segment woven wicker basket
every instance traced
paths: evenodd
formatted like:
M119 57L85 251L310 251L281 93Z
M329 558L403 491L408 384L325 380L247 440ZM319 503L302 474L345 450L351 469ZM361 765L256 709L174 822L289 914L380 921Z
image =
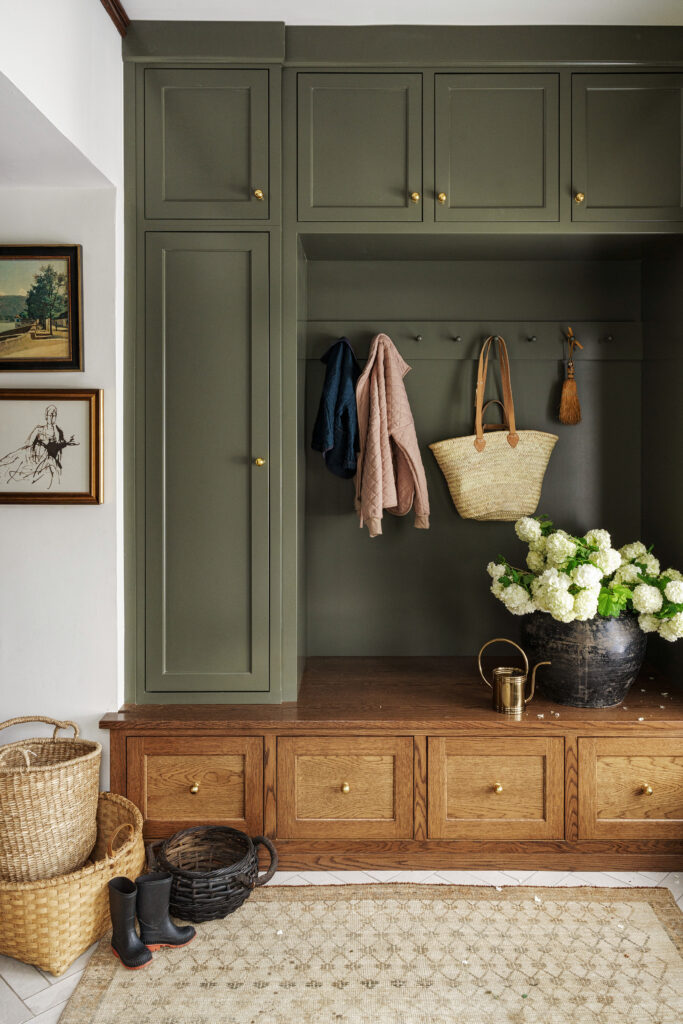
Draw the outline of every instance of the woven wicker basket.
M513 521L523 516L530 516L536 511L549 458L558 439L556 435L534 430L516 430L507 350L503 338L488 337L480 354L476 397L475 434L434 443L430 447L445 477L454 504L461 518L480 520ZM488 367L489 351L497 340L503 391L503 402L494 401L503 407L504 423L483 425L483 416L490 402L483 402Z
M95 941L102 937L110 927L108 883L114 877L124 875L133 880L144 870L145 853L142 832L142 816L134 804L117 794L103 793L99 797L97 812L97 839L91 860L80 870L53 878L25 883L0 882L0 953L37 966L54 975L60 974ZM125 841L120 845L122 837L127 831Z
M260 836L253 839L241 831L221 826L199 826L179 832L161 844L158 854L155 849L158 844L148 846L148 861L150 868L170 872L173 878L170 901L170 912L185 921L202 922L223 918L239 908L254 888L265 884L275 873L278 863L276 850L267 838ZM264 875L258 877L258 856L257 847L264 844L270 855L270 866Z
M76 869L86 861L95 843L101 745L97 742L80 739L78 726L72 722L59 721L46 717L19 717L0 723L0 729L29 722L45 722L55 726L52 739L36 738L18 741L0 747L0 881L25 882L53 877ZM75 737L57 739L57 731L69 727L73 728Z

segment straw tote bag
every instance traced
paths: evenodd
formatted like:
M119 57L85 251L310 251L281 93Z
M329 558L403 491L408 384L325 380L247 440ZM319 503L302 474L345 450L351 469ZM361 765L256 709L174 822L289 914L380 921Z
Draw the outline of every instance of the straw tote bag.
M476 394L475 434L442 441L430 445L447 482L452 499L460 516L465 519L510 521L533 514L537 508L547 464L558 437L553 434L531 430L516 430L508 354L504 338L491 336L486 339L480 353ZM492 400L503 408L504 422L499 425L483 425L483 416L490 402L484 403L489 357L496 343L500 366L503 396L503 402Z

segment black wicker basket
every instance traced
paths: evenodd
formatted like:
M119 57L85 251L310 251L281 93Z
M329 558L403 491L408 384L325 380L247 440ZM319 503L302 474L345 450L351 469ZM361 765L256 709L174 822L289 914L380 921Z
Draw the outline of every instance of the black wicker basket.
M262 835L252 839L243 832L227 827L200 826L181 831L160 844L151 844L148 848L148 861L150 868L169 872L173 878L170 901L170 912L184 921L201 922L223 918L238 909L248 897L254 887L261 886L271 879L277 868L278 858L273 844ZM263 844L270 853L271 862L267 872L259 878L257 848Z

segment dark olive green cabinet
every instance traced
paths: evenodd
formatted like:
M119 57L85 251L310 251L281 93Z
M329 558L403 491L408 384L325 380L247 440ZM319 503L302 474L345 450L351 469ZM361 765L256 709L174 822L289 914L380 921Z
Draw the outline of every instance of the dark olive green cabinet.
M152 68L145 71L145 213L148 218L233 219L267 219L269 215L269 99L267 70Z
M145 406L146 691L156 693L262 691L268 690L269 574L268 404L269 400L269 239L265 233L148 233L146 253Z
M299 221L422 221L422 78L420 74L343 73L303 74L298 75L298 185Z
M558 76L554 74L436 74L435 79L435 185L437 221L546 221L558 219L559 124L558 119Z
M683 217L681 163L683 75L668 73L655 74L574 74L572 85L573 111L573 166L572 170L573 216L574 221L680 221Z

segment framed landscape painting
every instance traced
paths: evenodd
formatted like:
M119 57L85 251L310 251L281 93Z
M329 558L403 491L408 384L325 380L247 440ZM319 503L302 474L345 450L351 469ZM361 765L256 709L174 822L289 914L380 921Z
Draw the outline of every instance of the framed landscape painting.
M102 500L102 391L89 389L0 389L0 503L49 504L99 504Z
M79 371L83 369L82 336L81 245L1 245L0 250L0 371Z

